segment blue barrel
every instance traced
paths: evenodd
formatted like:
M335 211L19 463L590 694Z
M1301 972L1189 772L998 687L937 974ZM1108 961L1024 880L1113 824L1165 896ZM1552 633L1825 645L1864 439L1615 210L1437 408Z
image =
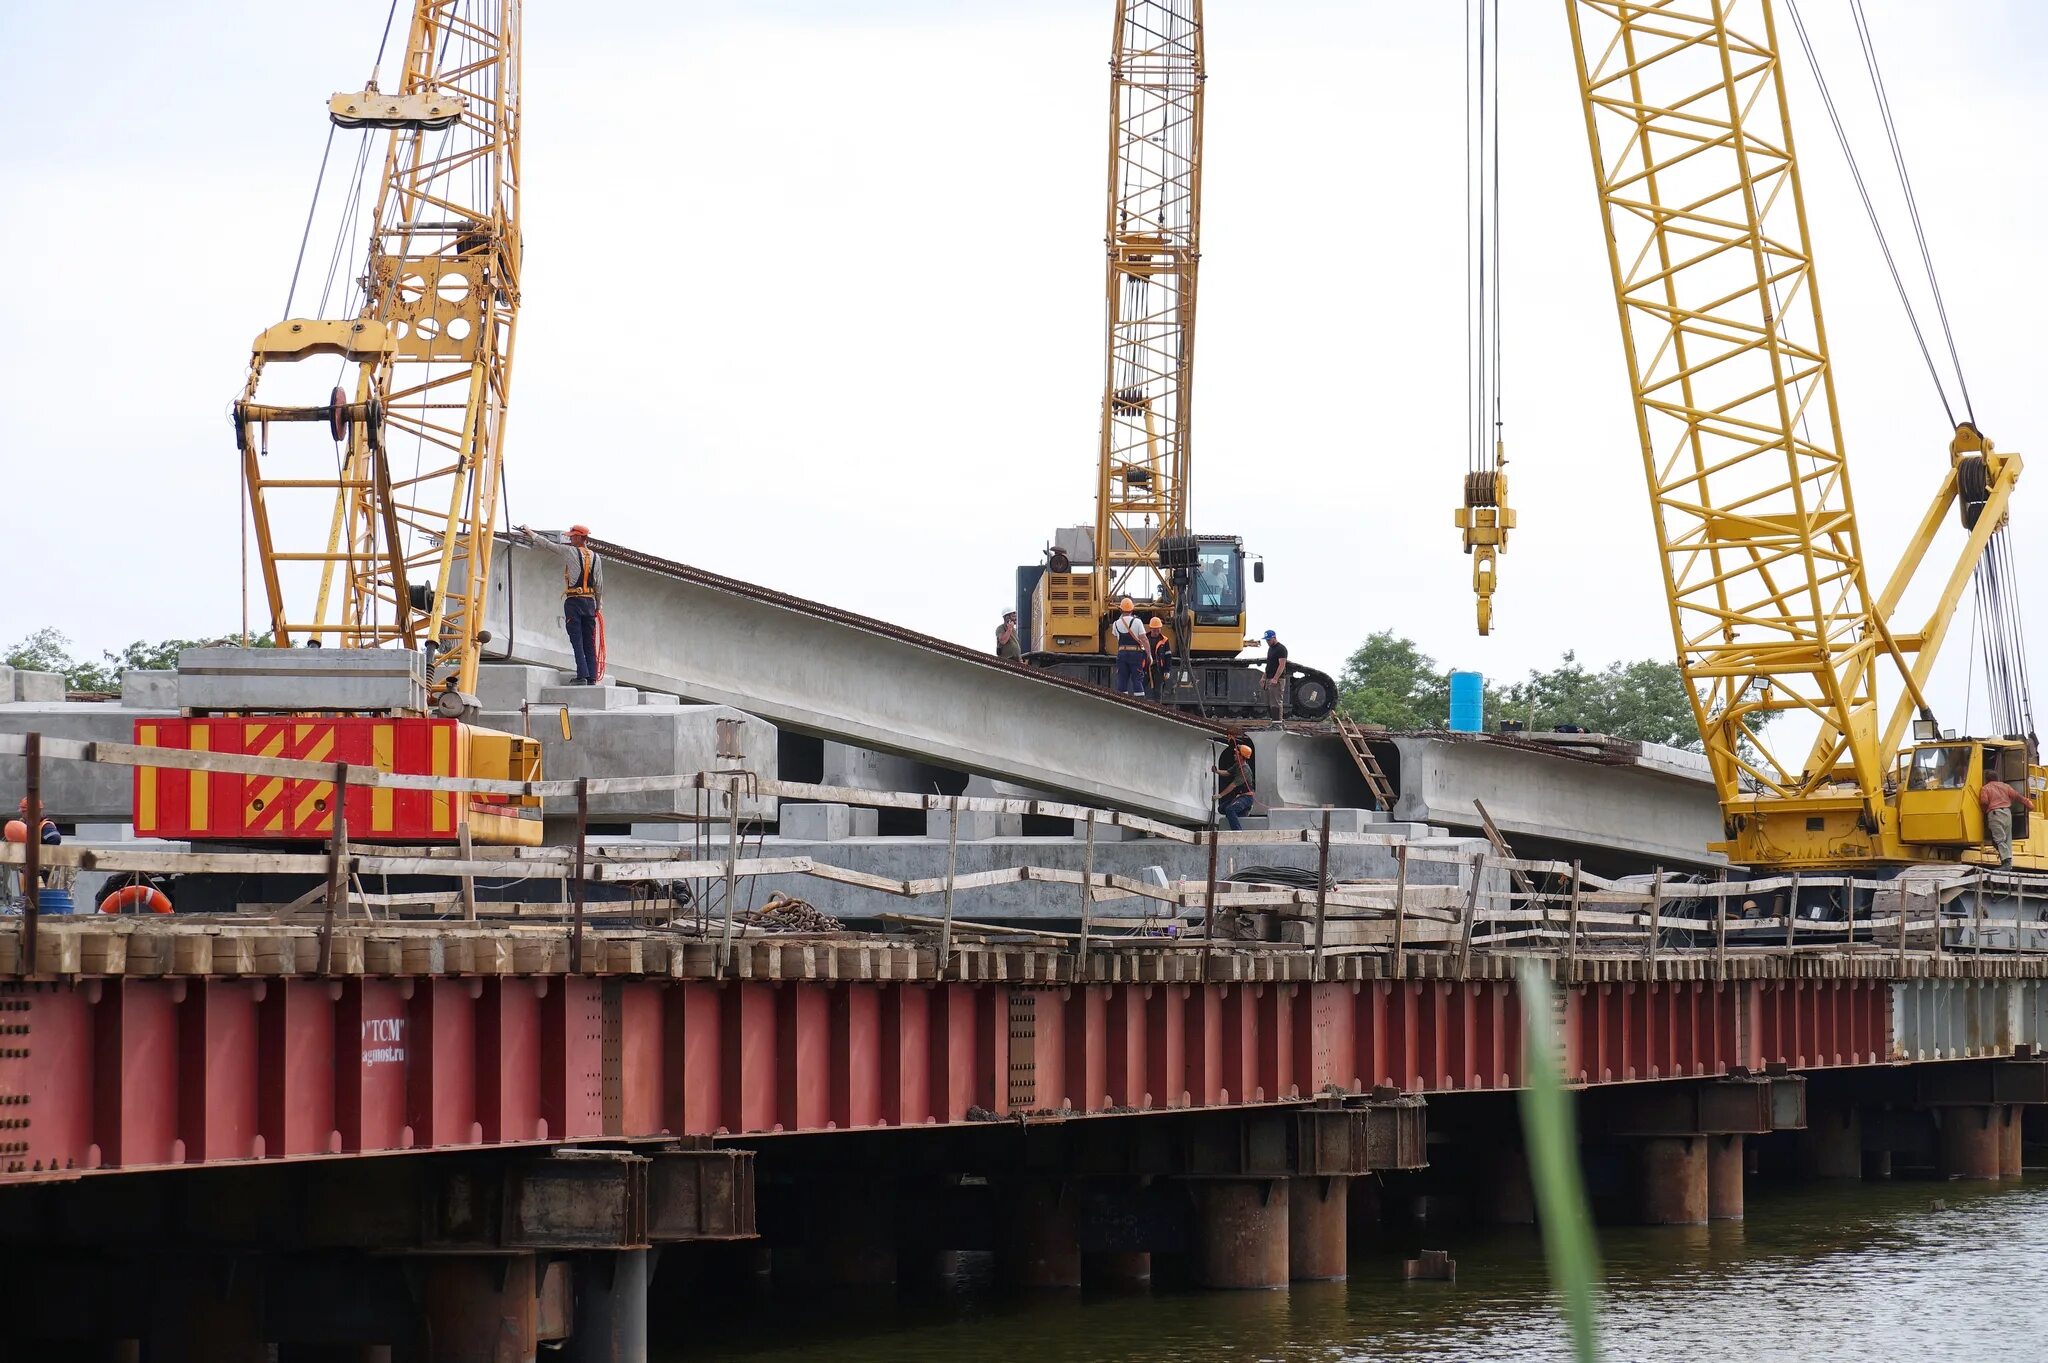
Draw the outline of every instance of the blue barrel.
M74 902L68 890L44 886L39 889L37 900L39 913L46 914L71 914L75 912Z
M1480 733L1484 731L1484 676L1478 672L1454 670L1449 673L1449 707L1448 728L1454 732Z

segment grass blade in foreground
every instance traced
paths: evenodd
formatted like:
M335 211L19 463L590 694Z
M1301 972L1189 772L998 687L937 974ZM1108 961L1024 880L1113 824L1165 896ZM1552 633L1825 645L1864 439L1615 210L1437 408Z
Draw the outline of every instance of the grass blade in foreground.
M1551 1279L1563 1303L1578 1363L1597 1363L1595 1285L1600 1269L1579 1167L1577 1138L1570 1099L1564 1089L1550 983L1536 961L1524 961L1517 980L1526 1040L1526 1077L1519 1097L1525 1144Z

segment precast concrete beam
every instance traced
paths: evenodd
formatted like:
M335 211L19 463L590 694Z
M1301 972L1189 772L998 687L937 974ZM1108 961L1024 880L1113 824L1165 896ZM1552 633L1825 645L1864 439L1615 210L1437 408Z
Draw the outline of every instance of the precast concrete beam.
M742 709L777 725L994 778L1054 790L1078 799L1169 819L1206 820L1212 804L1212 730L1084 689L1055 684L1026 670L961 650L929 648L890 632L887 626L838 613L817 613L715 583L700 573L684 579L612 557L606 559L607 674L624 683ZM560 562L543 550L504 542L494 556L488 627L511 661L561 668L571 665L562 619Z
M476 720L481 726L518 734L527 725L541 746L543 772L549 780L670 775L710 771L734 764L719 759L719 722L736 721L747 770L770 779L779 775L775 727L739 710L723 705L635 706L617 709L569 709L566 740L556 710L548 709L525 716L516 711L483 711ZM721 822L727 815L720 794L691 788L641 792L591 795L590 816L601 823L702 817ZM775 818L778 802L772 797L741 795L740 814L743 822ZM574 815L574 796L558 796L544 802L547 816ZM597 688L573 688L578 697Z
M42 765L42 798L48 816L62 823L91 822L132 823L134 769L110 764L45 760ZM134 725L137 719L176 717L175 708L143 709L112 702L60 701L49 703L0 703L0 733L15 735L37 732L48 738L126 744L134 742ZM21 792L25 781L25 758L0 754L0 791ZM13 816L13 798L7 800L8 818Z
M1636 853L1672 865L1712 866L1726 862L1705 848L1723 836L1717 795L1709 777L1663 763L1605 764L1574 759L1488 739L1419 735L1390 738L1399 754L1399 791L1395 813L1402 819L1469 829L1479 826L1473 801L1480 800L1509 840L1520 835Z

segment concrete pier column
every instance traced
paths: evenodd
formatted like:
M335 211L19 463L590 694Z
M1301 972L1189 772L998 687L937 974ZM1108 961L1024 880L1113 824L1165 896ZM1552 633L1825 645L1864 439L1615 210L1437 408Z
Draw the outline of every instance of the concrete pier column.
M1357 1248L1378 1244L1383 1222L1383 1185L1376 1174L1353 1177L1347 1196L1347 1241L1349 1247Z
M1000 1279L1006 1286L1031 1290L1080 1288L1082 1281L1082 1258L1078 1240L1078 1196L1060 1180L1047 1178L1019 1178L1006 1182L998 1191L997 1266Z
M1809 1114L1808 1126L1800 1132L1797 1141L1802 1173L1811 1178L1836 1179L1860 1179L1863 1175L1861 1114L1857 1107L1843 1103L1813 1107Z
M1743 1220L1745 1215L1744 1206L1745 1137L1738 1135L1707 1135L1707 1187L1708 1215L1710 1220Z
M2001 1152L2000 1157L2001 1178L2009 1180L2019 1180L2023 1175L2023 1153L2022 1130L2024 1107L2020 1105L2006 1105L2004 1121L2000 1125Z
M1287 1229L1289 1276L1292 1281L1325 1281L1346 1279L1348 1272L1347 1214L1349 1177L1296 1177L1288 1181Z
M1196 1219L1194 1266L1198 1285L1214 1289L1283 1288L1289 1280L1288 1179L1216 1179L1195 1181L1193 1185Z
M1122 1291L1138 1290L1149 1286L1152 1276L1152 1256L1146 1252L1105 1252L1085 1252L1082 1257L1082 1275L1084 1284L1091 1289Z
M1893 1178L1893 1153L1889 1150L1865 1150L1862 1159L1862 1176L1865 1181L1885 1181Z
M1656 1225L1703 1225L1709 1220L1707 1136L1659 1136L1642 1138L1638 1148L1639 1208L1641 1222Z
M1980 1105L1943 1108L1940 1112L1940 1172L1946 1179L1996 1181L2001 1175L2002 1129L2003 1106Z
M1518 1146L1500 1145L1491 1149L1492 1168L1489 1184L1490 1199L1485 1211L1486 1218L1497 1224L1510 1225L1532 1225L1538 1220L1526 1152Z
M586 1252L576 1255L573 1264L574 1307L571 1320L571 1334L560 1356L567 1363L648 1363L648 1291L650 1272L650 1251L643 1250Z
M531 1253L502 1256L433 1256L424 1259L423 1304L426 1338L421 1356L437 1363L532 1363L537 1353L536 1263Z

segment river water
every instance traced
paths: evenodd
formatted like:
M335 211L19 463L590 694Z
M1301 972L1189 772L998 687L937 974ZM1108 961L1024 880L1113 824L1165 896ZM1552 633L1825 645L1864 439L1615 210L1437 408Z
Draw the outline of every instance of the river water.
M1606 1277L1600 1317L1603 1357L1614 1363L1714 1363L1718 1360L1801 1363L2029 1362L2048 1358L2048 1181L1979 1186L1910 1182L1751 1189L1747 1221L1702 1228L1602 1227L1600 1237ZM1567 1339L1548 1292L1538 1239L1532 1229L1513 1228L1425 1235L1423 1242L1452 1250L1459 1268L1455 1284L1402 1284L1399 1253L1354 1257L1349 1283L1301 1285L1279 1292L1008 1296L971 1267L951 1290L921 1299L780 1303L719 1324L689 1347L686 1357L850 1363L1077 1363L1114 1360L1196 1363L1272 1360L1359 1363L1370 1360L1569 1360Z

